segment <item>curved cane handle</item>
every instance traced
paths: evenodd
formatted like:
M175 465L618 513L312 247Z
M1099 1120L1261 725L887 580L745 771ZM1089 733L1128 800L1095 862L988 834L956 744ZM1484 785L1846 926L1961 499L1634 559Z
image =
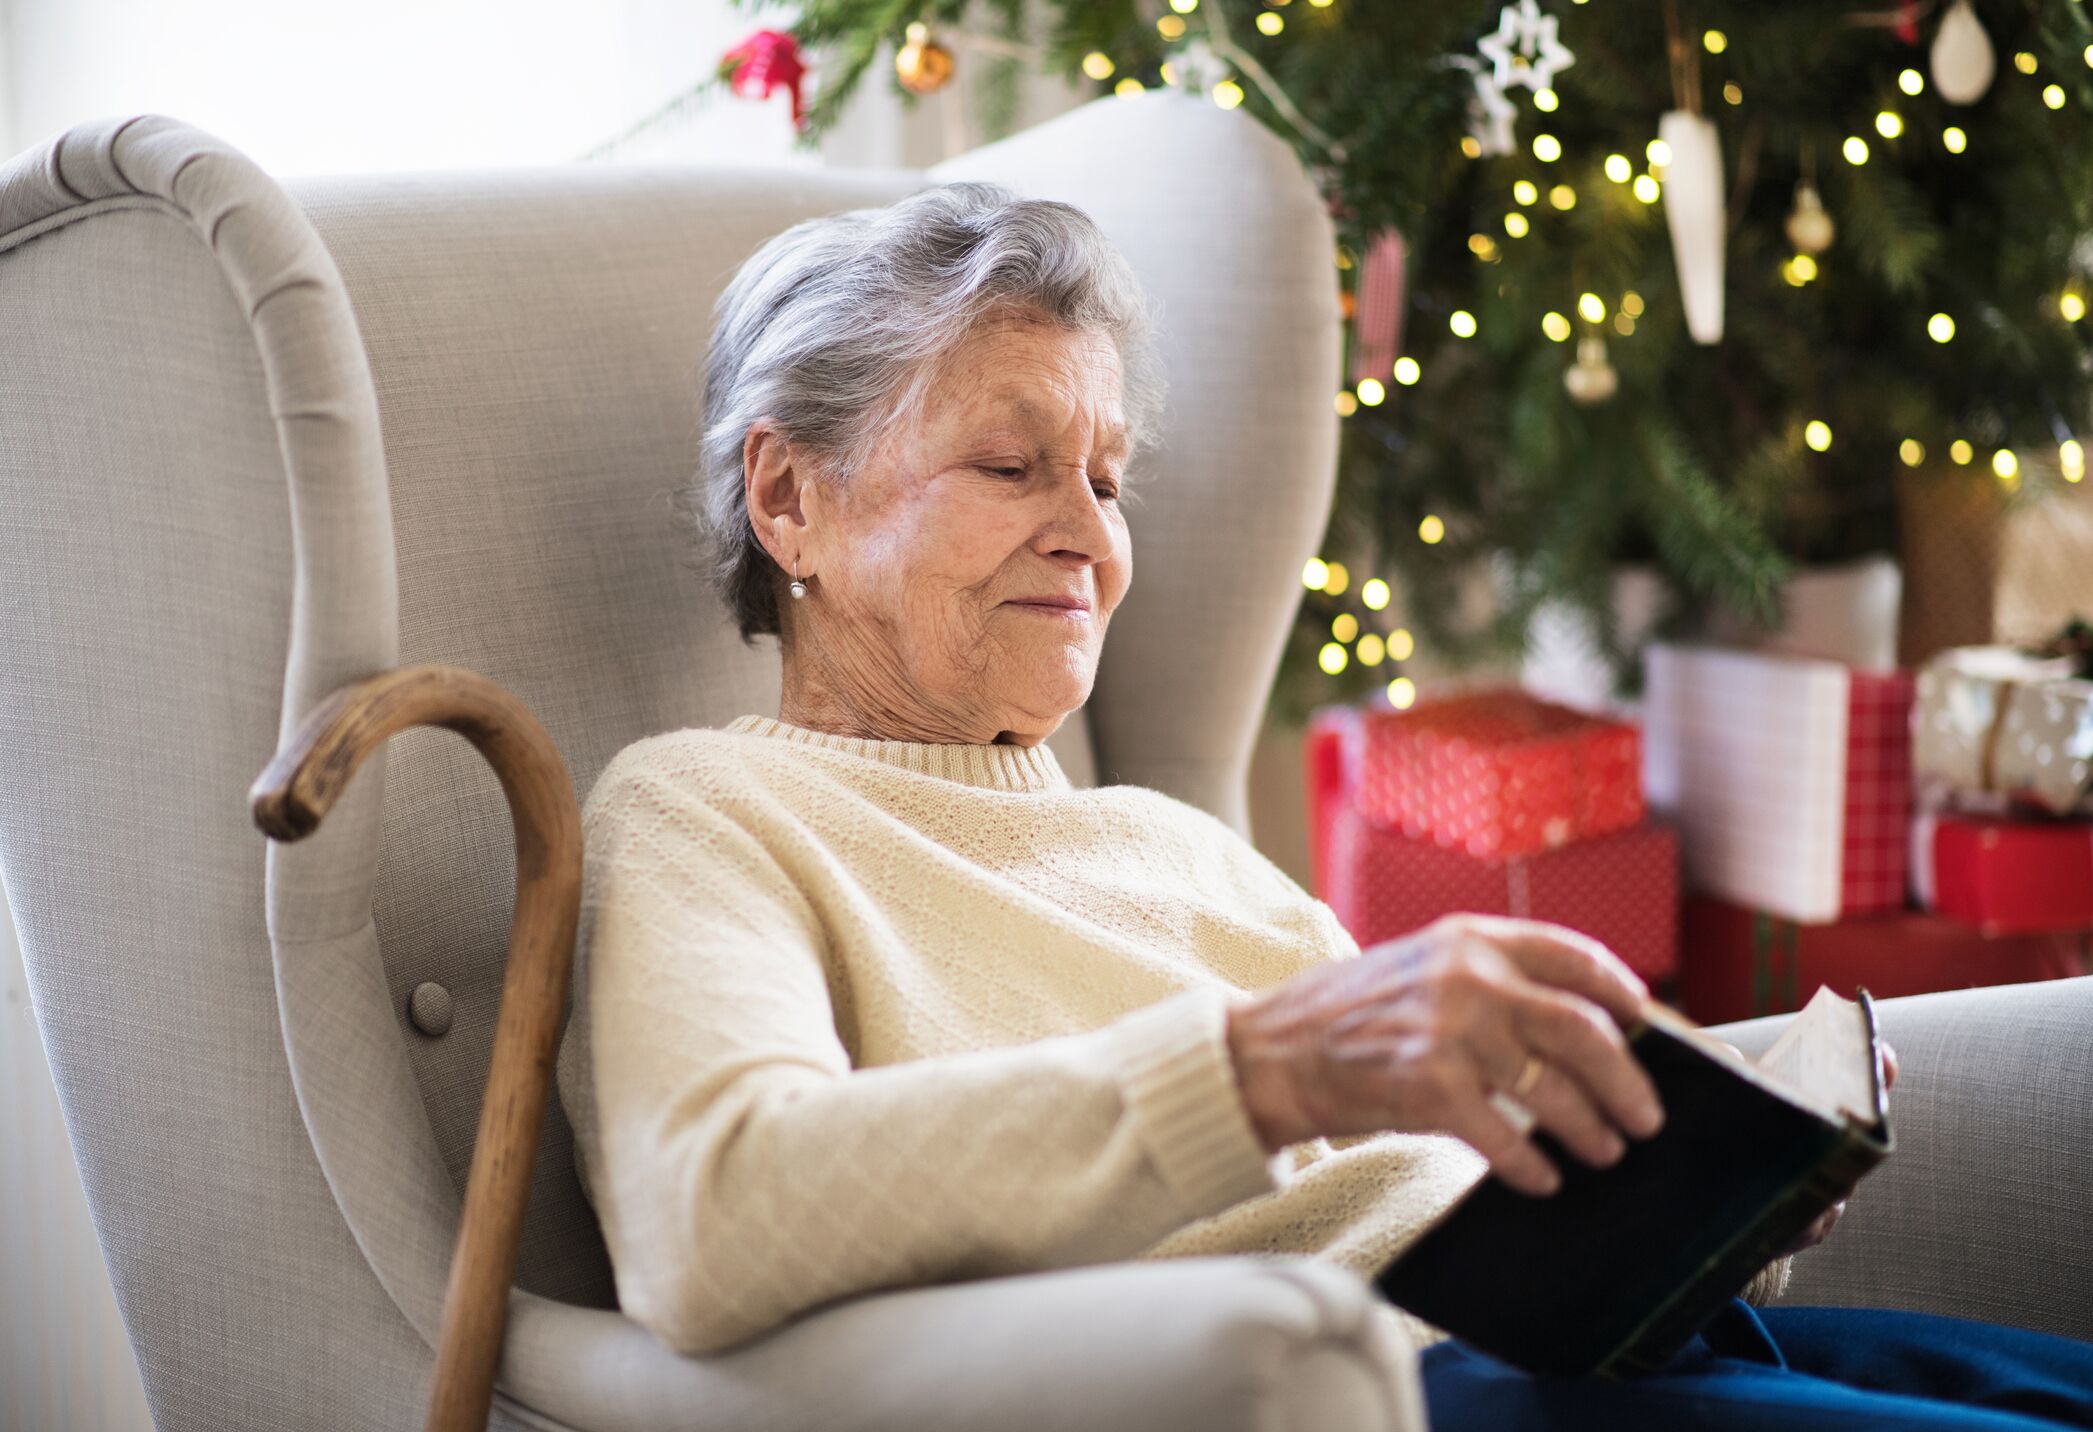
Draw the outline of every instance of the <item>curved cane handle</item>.
M367 756L397 732L419 725L443 726L468 738L494 768L512 813L517 851L516 893L502 997L457 1244L452 1260L425 1426L428 1432L463 1432L486 1427L508 1309L508 1297L571 966L580 894L582 861L579 815L569 774L549 734L512 694L476 673L439 664L395 669L343 687L314 709L253 785L248 795L257 826L276 840L295 841L315 831Z

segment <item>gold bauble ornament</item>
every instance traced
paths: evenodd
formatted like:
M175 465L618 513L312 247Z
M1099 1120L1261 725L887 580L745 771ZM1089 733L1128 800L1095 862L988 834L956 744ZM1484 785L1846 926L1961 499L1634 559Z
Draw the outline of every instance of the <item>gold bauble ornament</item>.
M1608 360L1604 340L1595 336L1587 336L1579 340L1577 359L1564 375L1564 384L1571 398L1580 405L1592 406L1605 402L1614 396L1619 386L1619 375Z
M1814 185L1805 180L1798 183L1795 192L1795 205L1785 224L1786 233L1797 252L1813 255L1820 254L1830 247L1836 235L1835 223L1823 207L1820 197Z
M897 78L904 87L914 94L925 95L938 91L951 79L956 61L950 50L930 36L928 25L921 21L909 24L906 31L906 43L897 51L894 64Z

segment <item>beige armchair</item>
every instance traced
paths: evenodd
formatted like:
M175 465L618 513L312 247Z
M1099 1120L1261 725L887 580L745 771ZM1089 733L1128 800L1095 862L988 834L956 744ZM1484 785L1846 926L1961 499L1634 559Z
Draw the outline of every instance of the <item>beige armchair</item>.
M104 1253L161 1428L410 1427L421 1423L499 998L516 874L511 816L492 772L463 740L410 730L371 755L316 834L270 843L252 825L247 789L308 713L340 687L395 667L440 662L487 676L544 724L580 796L613 752L642 734L776 709L775 650L743 648L708 595L666 500L691 469L698 379L711 302L739 260L790 221L957 177L992 178L1089 209L1163 301L1173 411L1145 505L1132 514L1141 575L1115 622L1093 699L1053 742L1074 781L1149 784L1245 828L1245 772L1263 701L1332 492L1339 351L1328 218L1288 151L1247 117L1172 94L1106 100L928 173L577 168L274 181L222 142L160 115L85 124L0 168L0 873L14 902L35 1004ZM1359 1279L1307 1259L1126 1264L875 1295L828 1308L725 1356L680 1359L620 1314L555 1101L532 1164L492 1424L543 1429L1405 1429L1421 1426L1410 1354L1386 1340ZM2087 1223L2093 979L1884 1005L1903 1063L1899 1158L1864 1189L1831 1245L1800 1260L1794 1298L1899 1303L2093 1335L2093 1226Z

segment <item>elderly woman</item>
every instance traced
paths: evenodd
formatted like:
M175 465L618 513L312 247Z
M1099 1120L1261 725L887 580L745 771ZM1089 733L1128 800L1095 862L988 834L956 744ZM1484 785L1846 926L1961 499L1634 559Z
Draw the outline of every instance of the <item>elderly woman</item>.
M1132 580L1138 456L1156 431L1160 396L1150 316L1132 272L1080 211L978 183L799 224L759 249L723 294L707 370L700 500L720 590L745 639L775 632L783 658L780 712L644 738L617 754L588 799L580 974L558 1078L625 1311L677 1350L697 1354L749 1340L809 1308L868 1290L1131 1258L1224 1253L1317 1254L1369 1275L1484 1174L1546 1198L1559 1174L1493 1094L1509 1090L1581 1160L1604 1165L1660 1126L1663 1110L1621 1035L1647 991L1607 950L1558 927L1463 916L1362 953L1324 906L1214 817L1148 788L1074 789L1045 741L1089 696L1107 629ZM1760 1274L1680 1369L1632 1386L1568 1384L1580 1413L1610 1426L1669 1378L1673 1396L1729 1378L1710 1405L1886 1400L1832 1380L1854 1364L1863 1313L1777 1325L1785 1257ZM1435 1426L1506 1425L1536 1386L1389 1308L1421 1349ZM1866 1343L1868 1364L1896 1362L1933 1335L1903 1321Z

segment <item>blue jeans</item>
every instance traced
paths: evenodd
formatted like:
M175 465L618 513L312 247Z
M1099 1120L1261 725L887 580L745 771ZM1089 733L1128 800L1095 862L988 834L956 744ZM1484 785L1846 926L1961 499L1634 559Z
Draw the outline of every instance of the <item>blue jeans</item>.
M2093 1343L1984 1322L1898 1311L1820 1307L1756 1307L1735 1298L1664 1369L1628 1380L1534 1378L1454 1340L1428 1347L1420 1361L1432 1432L1671 1428L1726 1432L1759 1429L1799 1432L1855 1432L1859 1429L1980 1429L1984 1432L2054 1432L2058 1427L2093 1428Z

